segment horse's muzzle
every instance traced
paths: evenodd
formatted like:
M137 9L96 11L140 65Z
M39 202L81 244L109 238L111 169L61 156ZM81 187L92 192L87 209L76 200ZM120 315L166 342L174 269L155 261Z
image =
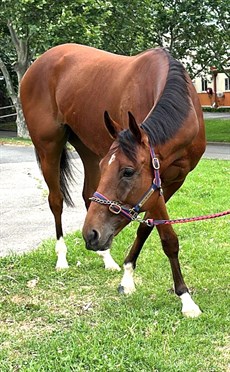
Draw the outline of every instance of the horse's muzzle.
M106 239L102 239L101 235L99 231L95 229L93 229L89 231L88 230L87 234L83 234L84 239L86 244L86 248L89 250L98 251L98 250L103 251L109 249L113 239L113 234L109 235L110 236Z

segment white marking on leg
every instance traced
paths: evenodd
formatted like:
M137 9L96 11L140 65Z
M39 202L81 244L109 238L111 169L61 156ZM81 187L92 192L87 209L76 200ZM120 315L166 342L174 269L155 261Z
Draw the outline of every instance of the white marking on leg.
M182 314L187 317L191 317L192 318L197 317L202 314L202 313L198 305L195 304L195 303L188 292L186 292L180 296L180 298L182 302Z
M56 267L57 270L64 269L68 268L69 266L66 257L67 252L67 248L64 241L63 237L61 237L58 241L57 239L55 250L57 254L58 258L57 260Z
M108 163L109 166L116 158L116 155L114 154L113 153Z
M124 294L130 294L134 292L135 290L135 286L133 276L134 272L133 265L130 263L124 265L124 273L120 286L122 287Z
M111 270L115 270L119 271L121 270L118 264L115 262L110 253L110 249L108 249L104 251L97 251L97 254L101 256L103 259L105 267L105 269Z

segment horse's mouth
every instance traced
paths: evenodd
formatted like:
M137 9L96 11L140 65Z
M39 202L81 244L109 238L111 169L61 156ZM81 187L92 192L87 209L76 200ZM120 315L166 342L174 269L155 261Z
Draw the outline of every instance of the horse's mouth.
M86 240L86 247L88 250L97 251L104 251L110 248L114 235L112 233L105 242L101 243L100 240L91 242Z

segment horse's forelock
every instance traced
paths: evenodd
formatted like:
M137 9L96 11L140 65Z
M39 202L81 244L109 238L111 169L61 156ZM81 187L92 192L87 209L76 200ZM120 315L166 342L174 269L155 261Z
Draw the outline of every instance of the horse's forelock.
M118 136L118 143L119 147L125 155L125 156L129 158L135 163L136 161L136 149L138 144L137 140L129 129L124 129L126 130L121 131Z

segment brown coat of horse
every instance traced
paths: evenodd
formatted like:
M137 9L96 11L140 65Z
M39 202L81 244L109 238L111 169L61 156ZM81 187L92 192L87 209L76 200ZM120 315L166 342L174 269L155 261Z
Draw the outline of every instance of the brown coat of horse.
M83 195L87 209L89 206L89 198L98 187L100 176L99 162L104 157L103 164L109 160L107 153L115 137L114 132L118 131L117 126L108 120L106 130L104 122L104 112L108 111L112 118L124 128L129 128L128 111L133 114L138 124L145 123L162 101L167 84L172 58L161 48L152 49L133 57L121 56L80 45L68 44L55 47L43 54L27 71L21 83L20 95L23 109L29 132L34 143L43 174L49 189L49 203L55 219L57 240L56 249L58 256L57 268L68 267L61 220L63 200L71 205L71 198L68 192L67 182L69 174L68 158L65 146L67 141L73 145L80 156L84 165L85 175ZM190 79L186 74L186 92L182 90L182 94L175 93L174 106L178 106L178 113L183 106L186 114L182 113L179 125L165 137L163 142L154 143L155 151L160 161L165 203L182 184L188 172L196 166L205 149L205 141L203 116L196 92ZM173 272L176 293L180 295L187 294L187 288L184 284L180 271L177 255L178 251L177 239L171 227L158 228L165 252L169 257ZM89 238L93 230L97 230L99 225L104 226L104 220L110 212L102 206L91 203L84 229L84 236L90 248ZM137 238L131 251L139 252L151 229L142 226L138 228ZM152 201L161 216L167 215L163 200L156 204L155 195ZM134 259L125 260L126 266L131 262L133 270L138 253ZM126 224L122 220L114 231L112 236ZM94 244L93 250L107 249L108 247L99 245ZM147 147L148 136L142 133L143 141ZM149 167L149 158L144 151L143 155ZM93 217L94 212L97 217L101 216L103 220ZM183 102L183 95L187 96L187 101ZM196 308L190 315L199 312ZM171 81L175 71L171 70ZM148 209L153 212L154 206ZM172 249L174 257L170 257ZM173 91L169 92L173 97Z

